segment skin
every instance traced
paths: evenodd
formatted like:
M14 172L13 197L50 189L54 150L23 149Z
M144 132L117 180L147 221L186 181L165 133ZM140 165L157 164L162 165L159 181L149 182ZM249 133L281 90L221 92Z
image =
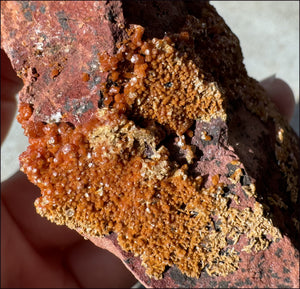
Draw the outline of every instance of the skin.
M29 182L23 173L17 172L14 176L1 184L1 287L12 288L22 288L26 287L37 288L121 288L133 286L137 281L134 277L125 267L119 259L107 251L97 247L89 241L84 240L82 236L64 226L58 226L41 217L36 213L33 205L34 201L40 194L38 188ZM17 77L10 65L9 61L1 49L1 144L4 140L16 111L15 94L22 88L22 82ZM271 78L261 82L282 115L289 121L293 114L295 103L293 92L283 80L276 78Z

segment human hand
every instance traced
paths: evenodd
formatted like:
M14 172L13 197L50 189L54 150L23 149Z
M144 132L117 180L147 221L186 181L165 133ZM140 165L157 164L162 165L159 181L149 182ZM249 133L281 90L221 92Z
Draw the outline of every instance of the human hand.
M53 288L100 287L130 287L137 281L118 259L106 251L96 247L90 241L84 241L80 235L66 227L61 227L51 223L35 213L33 202L39 195L39 189L30 183L22 172L18 172L13 177L1 184L2 188L1 203L2 208L1 229L2 237L1 248L2 276L1 287L49 287ZM1 73L1 80L3 95L1 95L1 105L3 120L1 118L2 132L6 133L15 111L14 95L21 86L13 71L8 69L8 62L3 63ZM286 83L279 79L274 79L263 80L262 84L271 96L275 104L286 119L291 118L295 103L292 91ZM6 60L1 56L1 62Z

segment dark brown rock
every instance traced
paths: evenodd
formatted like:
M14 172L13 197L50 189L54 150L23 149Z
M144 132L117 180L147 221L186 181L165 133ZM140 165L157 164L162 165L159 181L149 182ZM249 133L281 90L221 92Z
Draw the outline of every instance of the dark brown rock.
M185 287L216 288L299 287L299 166L299 139L275 109L261 86L254 80L248 77L242 61L242 55L238 40L211 6L205 2L195 1L152 1L70 2L6 2L2 4L1 42L15 69L24 82L24 87L20 95L21 104L30 104L33 111L31 118L35 123L71 123L75 127L83 125L93 118L103 101L103 90L101 84L107 83L109 72L100 71L99 54L106 52L109 56L117 52L117 44L128 37L124 29L131 24L139 24L145 28L144 38L163 38L165 34L170 35L178 34L185 27L190 36L188 42L176 41L176 49L181 53L186 52L205 75L205 81L216 83L224 98L226 120L219 117L208 120L198 118L193 120L189 128L193 134L186 134L185 143L193 149L194 161L188 160L186 149L179 144L176 133L162 123L154 128L163 130L158 142L170 152L170 160L179 166L188 165L187 174L193 178L203 177L203 187L208 189L219 182L224 184L222 198L227 201L226 208L230 212L254 212L258 203L263 205L263 214L255 214L266 233L255 235L260 241L247 249L251 238L247 239L251 232L243 231L236 242L228 238L220 254L227 254L227 249L234 248L239 258L238 269L224 276L214 276L207 265L198 278L185 276L176 266L166 267L162 279L150 278L146 273L140 257L135 257L132 252L125 252L119 244L116 232L101 238L87 233L83 225L74 227L98 246L109 250L121 259L124 263L146 287L166 287L170 288ZM219 233L222 225L217 218L210 222L215 228L207 228ZM146 156L150 159L154 152L148 143ZM133 113L134 121L139 124L137 116ZM173 88L169 81L165 88ZM276 236L278 227L282 237ZM186 203L180 210L186 212ZM268 236L273 230L276 237ZM255 183L256 193L251 189Z

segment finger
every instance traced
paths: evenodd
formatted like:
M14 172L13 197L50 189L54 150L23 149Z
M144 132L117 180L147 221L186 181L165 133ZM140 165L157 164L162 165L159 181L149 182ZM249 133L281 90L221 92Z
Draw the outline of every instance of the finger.
M137 281L130 271L129 271L118 258L109 252L98 247L97 247L89 241L83 241L73 246L68 252L67 264L73 274L83 288L131 288Z
M40 192L39 188L30 183L24 173L18 172L11 178L1 184L1 197L2 201L6 206L10 214L18 225L20 229L33 246L34 247L40 250L51 247L55 247L62 248L73 244L84 239L79 234L71 230L65 226L58 226L37 214L33 204L35 199L40 196Z
M22 82L20 78L18 78L11 65L10 61L4 51L1 48L1 143L2 143L10 127L12 120L15 115L16 109L16 101L15 97L16 93L20 90L22 86Z
M47 259L40 255L30 243L6 208L2 201L1 203L1 288L78 288L78 284L72 275L66 270L61 258L53 258L53 256Z
M263 86L270 96L272 101L273 101L280 113L289 121L290 121L293 115L295 106L295 100L293 92L289 85L281 79L277 78L274 76L271 77L266 79L262 81L261 82L262 87Z
M15 83L15 86L17 91L22 87L23 83L21 79L17 77L16 73L12 67L11 63L8 57L4 51L4 50L1 49L1 74L5 79L10 80L10 81Z
M14 100L8 101L6 100L2 101L2 96L1 99L1 144L2 144L10 128L12 122L15 115L16 109L16 103ZM1 86L2 88L2 83Z

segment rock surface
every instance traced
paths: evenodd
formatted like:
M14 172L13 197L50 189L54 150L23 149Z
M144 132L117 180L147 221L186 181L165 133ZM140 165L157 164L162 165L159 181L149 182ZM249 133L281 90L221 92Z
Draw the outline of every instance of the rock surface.
M267 250L256 253L249 254L242 251L240 257L242 261L238 270L233 274L223 277L210 276L204 271L200 278L192 278L182 274L175 266L166 271L163 279L159 280L152 279L147 276L139 258L130 253L123 251L118 244L115 234L113 234L106 238L88 237L95 245L108 250L113 253L124 262L125 265L146 288L297 288L298 284L299 269L299 255L297 250L287 237L285 237L277 243L270 246Z
M89 123L102 108L112 70L123 73L119 67L104 69L100 56L106 53L107 57L117 54L120 42L130 38L125 29L134 23L145 28L143 39L162 38L167 34L174 40L178 58L186 53L204 75L204 80L200 77L201 84L220 94L222 102L219 106L220 115L208 119L205 113L196 116L188 111L182 125L179 115L185 112L172 107L172 120L176 125L154 113L151 117L156 121L155 131L163 130L157 141L153 141L153 134L141 135L149 142L140 147L150 160L160 145L170 153L168 162L182 174L194 180L201 175L202 192L219 186L223 193L219 195L215 190L217 204L224 202L224 211L216 220L211 212L208 230L227 242L222 248L218 247L219 259L215 255L212 263L208 260L198 277L189 277L177 268L184 263L185 256L178 257L178 263L165 266L161 279L149 277L141 258L145 262L147 256L139 257L132 252L124 250L125 241L121 242L122 230L100 237L89 234L88 225L60 217L66 213L68 218L73 218L74 210L69 208L62 212L55 208L42 214L60 224L66 224L88 238L98 246L108 249L120 258L124 263L146 287L189 287L212 288L299 287L299 164L299 139L276 111L265 92L256 81L248 77L243 64L238 40L209 3L193 1L157 2L153 1L119 2L86 1L80 2L4 2L1 7L1 42L15 69L24 82L24 87L20 95L20 120L33 146L20 158L30 179L41 188L44 197L49 186L43 187L40 183L49 181L50 170L43 174L53 164L45 162L41 168L32 160L26 169L24 165L38 150L36 144L43 147L55 155L63 144L59 143L55 148L45 144L44 131L54 123L66 123L74 129ZM147 119L149 109L153 104L151 98L147 96L146 110L141 109L137 102L132 104L130 112L126 112L133 120L136 126L141 125L140 118ZM174 213L193 214L192 219L200 213L189 208L189 203L183 202ZM230 255L228 249L234 249L238 256L238 264L221 257ZM22 107L23 103L32 109L27 117ZM230 263L235 269L221 268L221 263ZM167 90L176 84L170 80L164 84ZM31 172L35 167L40 175L35 176ZM195 269L185 269L191 276ZM218 274L214 270L214 263L218 264ZM231 235L232 239L228 237L233 230L238 237ZM152 132L147 123L146 130ZM88 194L82 188L82 195ZM51 136L60 135L55 131ZM166 231L160 229L161 236ZM191 252L187 244L186 252ZM165 107L158 106L157 111ZM213 109L211 104L207 109Z

